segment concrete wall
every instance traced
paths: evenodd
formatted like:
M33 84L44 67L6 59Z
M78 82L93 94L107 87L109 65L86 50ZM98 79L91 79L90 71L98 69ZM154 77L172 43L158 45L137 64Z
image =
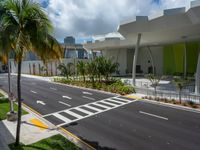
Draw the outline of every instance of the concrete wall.
M86 59L75 59L71 58L69 59L63 59L59 62L60 61L55 61L55 60L48 62L49 63L45 66L43 62L39 60L35 61L23 61L22 64L22 71L21 69L22 74L28 74L41 75L45 75L46 73L46 71L42 71L41 67L42 68L43 67L47 68L48 72L48 75L59 75L60 73L58 69L57 70L57 66L61 63L64 63L66 65L69 63L75 64L76 65L78 61L90 61ZM16 61L15 63L12 59L11 64L11 72L13 73L17 73L17 66ZM76 70L75 71L76 73Z
M126 74L127 64L127 49L110 49L106 50L102 50L103 57L104 55L105 57L113 60L113 62L118 62L119 64L119 71L120 75L124 75Z
M163 74L163 47L153 46L155 47L150 47L151 52L154 63L155 69L155 73L161 75L159 74ZM152 63L148 50L148 48L146 47L139 49L138 60L137 65L140 65L142 70L144 74L148 74L148 69L151 65L152 67Z

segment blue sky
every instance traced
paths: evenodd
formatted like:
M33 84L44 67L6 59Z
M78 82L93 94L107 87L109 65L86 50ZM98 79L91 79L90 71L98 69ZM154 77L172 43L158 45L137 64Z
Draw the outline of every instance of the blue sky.
M58 40L62 42L65 36L75 36L78 43L83 42L87 40L91 40L94 35L98 35L105 34L111 32L115 32L118 26L121 22L134 19L136 15L155 15L159 13L165 9L180 7L185 7L189 8L190 2L192 0L36 0L42 5L47 13L54 24L55 28L55 35Z

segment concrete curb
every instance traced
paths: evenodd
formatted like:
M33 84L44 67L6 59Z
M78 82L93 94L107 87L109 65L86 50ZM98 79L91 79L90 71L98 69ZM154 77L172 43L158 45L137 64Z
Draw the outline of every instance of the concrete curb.
M1 89L0 88L0 93L4 95L4 97L0 98L0 99L4 98L8 98L8 94L4 91Z
M196 109L183 106L171 104L169 103L160 102L146 99L141 99L141 101L144 101L152 104L156 104L159 105L173 108L181 110L183 110L196 113L200 113L200 110Z
M116 96L122 96L122 95L115 93L105 91L94 89L83 87L81 87L73 85L66 84L52 81L48 81L55 84L62 85L69 87L81 89L86 90L97 92L105 94L112 94Z

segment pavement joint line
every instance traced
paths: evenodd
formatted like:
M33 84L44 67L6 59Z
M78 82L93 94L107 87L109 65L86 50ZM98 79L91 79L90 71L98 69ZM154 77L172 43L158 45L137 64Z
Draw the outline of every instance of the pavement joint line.
M59 101L59 103L65 105L69 107L71 107L71 105L61 101Z
M91 100L95 100L95 99L90 97L84 96L81 97Z
M143 111L139 111L139 113L143 114L154 117L165 120L170 120L168 118L157 115L149 113Z
M68 111L77 107L81 107L86 105L89 105L97 102L101 102L101 101L104 102L104 100L110 99L110 98L115 98L115 97L106 98L98 101L92 102L83 105L79 105L80 106L73 107L69 109L64 109L64 110L62 110L44 115L42 117L47 117L47 116L50 116L53 115L54 113L59 113L67 110ZM115 105L115 106L118 106L118 105ZM132 102L132 101L129 101ZM129 104L127 103L127 104ZM114 105L114 104L113 104Z
M62 130L65 134L67 134L71 136L79 141L92 150L97 150L95 148L84 141L72 133L62 127L59 127L61 131Z
M126 105L130 103L136 102L137 100L133 101L131 101L127 103L121 104L117 106L115 106L112 108L99 111L94 113L90 115L89 114L86 116L81 116L81 117L71 121L70 123L72 123L78 121L89 117L94 116L101 113L112 110L119 107ZM69 124L69 123L60 123L62 124L58 124L57 127L59 127ZM79 107L86 106L84 107L89 107L90 109L90 107L86 105L82 105ZM74 109L76 108L71 108Z

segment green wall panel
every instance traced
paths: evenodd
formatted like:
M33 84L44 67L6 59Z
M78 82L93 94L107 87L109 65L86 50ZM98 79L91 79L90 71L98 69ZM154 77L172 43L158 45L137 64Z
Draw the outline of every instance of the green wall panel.
M179 73L183 74L184 72L184 50L186 47L187 63L187 73L192 74L194 74L196 70L197 65L198 55L200 51L200 42L187 42L186 44L182 43L177 44L169 45L164 46L163 51L163 73L168 75L181 74Z
M196 72L197 63L199 50L200 48L200 43L198 42L191 42L186 44L187 54L187 73L188 73L192 74Z

